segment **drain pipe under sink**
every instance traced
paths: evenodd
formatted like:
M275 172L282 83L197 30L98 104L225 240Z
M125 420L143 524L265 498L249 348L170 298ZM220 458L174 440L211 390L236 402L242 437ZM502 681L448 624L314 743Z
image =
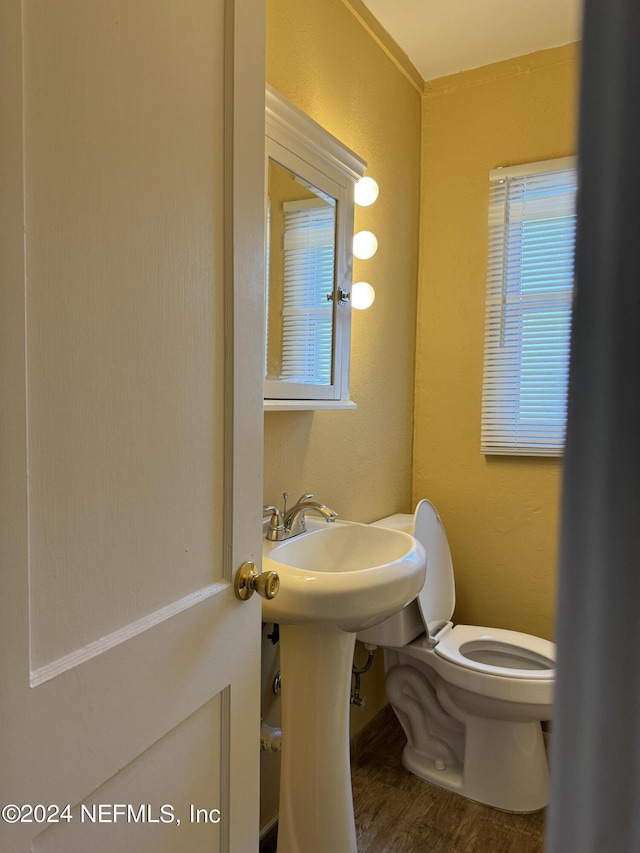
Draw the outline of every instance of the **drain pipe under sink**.
M368 657L364 667L358 668L353 664L352 669L352 673L355 679L354 688L351 694L350 703L358 707L364 707L366 704L366 699L360 696L360 676L368 671L371 667L373 663L374 655L377 646L369 644L364 644L368 652Z

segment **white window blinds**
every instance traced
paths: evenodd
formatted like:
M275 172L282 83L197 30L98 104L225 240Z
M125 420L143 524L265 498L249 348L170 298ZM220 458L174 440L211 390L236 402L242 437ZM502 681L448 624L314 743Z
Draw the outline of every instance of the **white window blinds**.
M489 207L489 250L487 283L481 449L484 454L561 455L564 446L572 297L574 273L576 168L574 158L563 159L492 171Z
M284 244L284 274L282 381L331 385L333 314L333 302L327 299L333 294L335 261L335 206L319 199L284 203L285 219Z

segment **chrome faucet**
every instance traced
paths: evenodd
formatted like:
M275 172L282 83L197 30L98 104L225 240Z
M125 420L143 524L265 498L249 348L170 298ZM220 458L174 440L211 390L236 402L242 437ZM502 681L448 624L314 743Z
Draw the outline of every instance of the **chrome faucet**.
M291 508L287 510L286 505L288 494L284 493L284 508L282 512L275 506L264 507L264 511L272 513L266 538L271 541L280 541L291 538L306 532L305 516L307 512L312 512L321 516L328 522L333 522L339 516L336 512L325 505L313 500L314 496L311 492L303 494Z
M307 512L313 512L322 516L326 522L334 522L338 515L336 512L325 505L313 500L313 494L305 494L299 498L295 505L285 512L283 518L283 522L285 530L285 538L290 538L306 532L305 516Z

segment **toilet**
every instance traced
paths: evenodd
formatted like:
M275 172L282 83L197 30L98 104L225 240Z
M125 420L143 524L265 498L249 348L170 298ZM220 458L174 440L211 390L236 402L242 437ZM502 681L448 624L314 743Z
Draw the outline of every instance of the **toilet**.
M398 514L376 521L374 525L409 531L424 545L427 559L425 583L417 598L397 614L356 635L363 643L384 648L387 697L407 736L401 763L418 777L471 799L509 812L535 812L548 804L548 765L541 722L551 718L555 671L555 644L532 635L503 629L451 624L455 601L453 566L446 534L440 517L430 500L421 500L414 515Z

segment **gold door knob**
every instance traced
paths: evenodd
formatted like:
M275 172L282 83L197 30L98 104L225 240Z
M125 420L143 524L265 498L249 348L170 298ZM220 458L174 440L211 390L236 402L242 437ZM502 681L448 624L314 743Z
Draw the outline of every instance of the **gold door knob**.
M274 598L278 591L280 584L280 580L277 572L273 571L258 573L255 564L249 561L242 564L236 574L234 584L234 589L236 597L242 600L247 600L256 592L262 597L269 600Z

